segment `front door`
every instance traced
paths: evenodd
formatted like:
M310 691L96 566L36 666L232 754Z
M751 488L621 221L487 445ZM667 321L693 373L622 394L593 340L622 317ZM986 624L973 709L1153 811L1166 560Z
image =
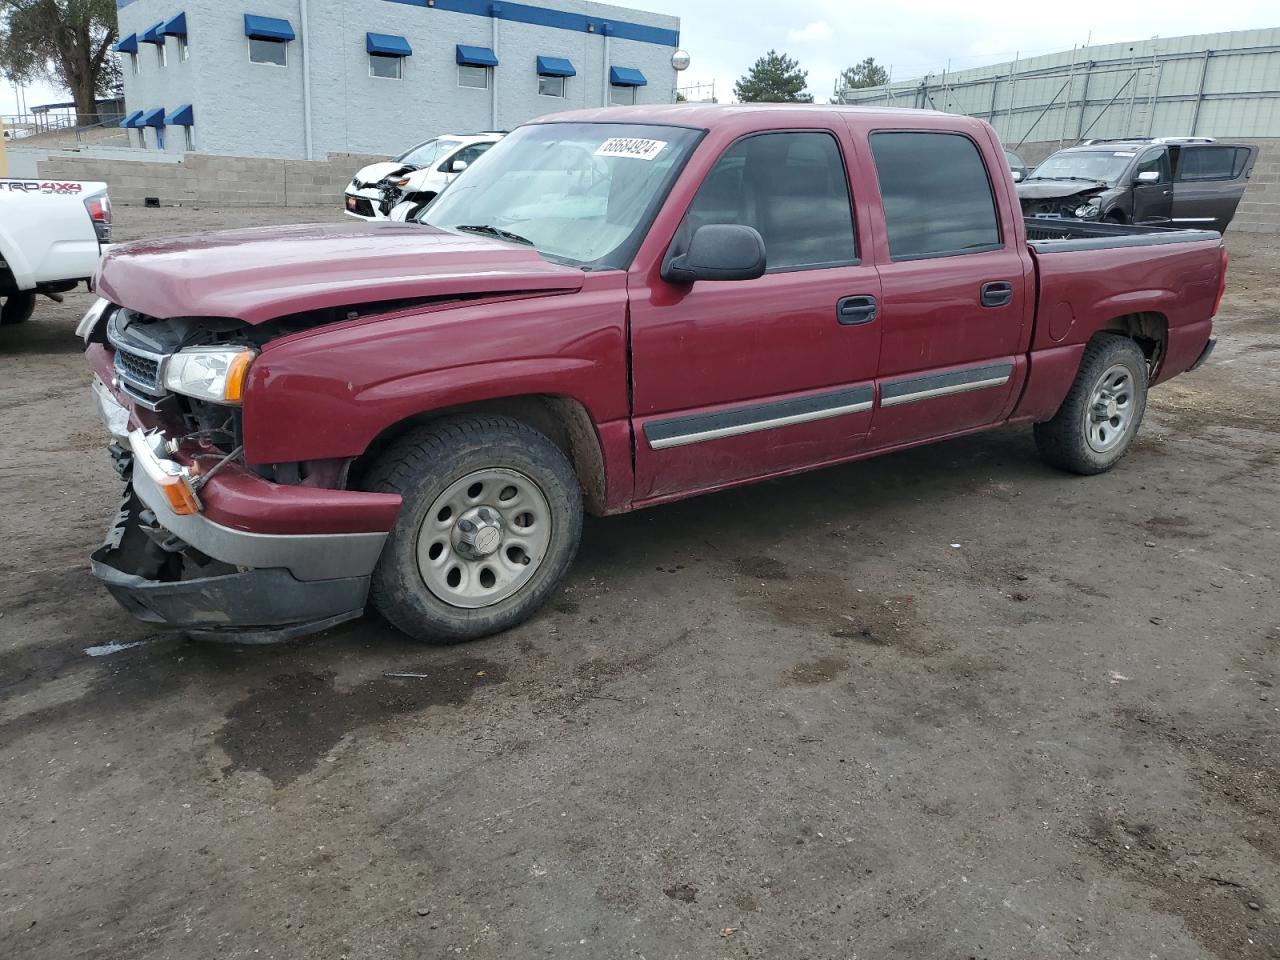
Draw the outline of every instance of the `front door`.
M769 272L754 281L700 281L690 286L675 286L653 275L631 278L631 311L637 502L700 490L850 457L861 448L870 425L880 332L878 275L874 267L860 263L842 142L832 130L791 130L750 135L727 147L705 177L676 235L687 238L702 224L730 223L754 226L764 239Z
M1134 171L1133 195L1134 209L1133 222L1137 224L1166 225L1171 221L1173 192L1171 163L1168 148L1161 146L1147 151L1139 159Z
M877 251L882 289L882 340L878 399L870 445L877 448L891 447L989 425L1004 417L1025 374L1024 350L1030 327L1033 290L1028 253L1017 241L1011 212L1018 206L1010 194L1002 215L993 195L993 183L1005 184L1009 178L1004 170L987 170L977 144L965 134L942 131L871 131L868 138L883 202L884 222Z

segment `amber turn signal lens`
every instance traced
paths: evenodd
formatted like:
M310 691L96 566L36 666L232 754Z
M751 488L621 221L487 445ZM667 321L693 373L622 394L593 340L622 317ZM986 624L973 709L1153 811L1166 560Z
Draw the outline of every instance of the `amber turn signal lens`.
M168 475L157 481L157 485L174 513L180 515L192 515L200 512L200 502L185 476L179 475Z
M225 392L225 399L230 402L241 402L243 397L243 391L248 371L255 357L250 351L238 355L233 359L227 373Z

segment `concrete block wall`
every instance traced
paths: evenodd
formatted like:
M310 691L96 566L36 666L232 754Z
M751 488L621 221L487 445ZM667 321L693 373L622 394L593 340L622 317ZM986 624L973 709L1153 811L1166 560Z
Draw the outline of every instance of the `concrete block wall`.
M1253 233L1280 234L1280 138L1225 138L1217 138L1223 142L1251 144L1259 149L1251 177L1236 214L1228 230ZM1058 149L1058 142L1025 143L1016 150L1028 165L1034 166Z
M142 205L147 197L157 197L163 205L239 206L336 206L342 203L343 191L357 169L388 157L332 153L325 161L302 161L187 154L180 162L53 156L38 163L38 176L53 179L106 181L114 204Z

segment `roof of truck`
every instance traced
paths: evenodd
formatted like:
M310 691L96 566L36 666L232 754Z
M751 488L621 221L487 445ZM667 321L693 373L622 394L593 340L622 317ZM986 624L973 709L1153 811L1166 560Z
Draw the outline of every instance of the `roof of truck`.
M563 112L541 117L532 122L610 122L640 124L673 125L711 129L727 126L745 126L756 120L767 118L773 123L781 116L803 116L808 119L830 120L837 116L852 116L872 118L892 126L899 120L904 127L932 127L949 121L959 128L983 124L974 118L926 110L886 107L765 103L721 104L679 103L662 105L609 107Z

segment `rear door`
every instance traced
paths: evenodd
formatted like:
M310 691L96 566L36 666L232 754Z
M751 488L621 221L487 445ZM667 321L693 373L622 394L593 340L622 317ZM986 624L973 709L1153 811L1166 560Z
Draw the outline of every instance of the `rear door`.
M1207 144L1203 145L1185 145L1180 148L1174 180L1172 218L1175 226L1211 229L1224 232L1231 221L1247 186L1256 155L1256 149L1252 146Z
M687 209L675 236L687 236L701 224L745 224L759 231L764 241L769 272L749 281L700 281L688 287L662 281L656 266L630 279L634 415L636 434L636 499L640 501L710 488L849 457L861 449L870 425L880 332L878 320L879 279L874 266L862 263L850 198L850 180L839 133L826 129L787 129L749 134L720 148Z
M867 137L883 201L883 225L876 224L877 260L882 285L882 343L879 370L879 404L873 419L871 446L888 447L985 426L1002 419L1024 374L1025 338L1029 331L1034 294L1029 253L1019 239L1013 219L1018 208L1009 177L1003 169L988 169L978 143L962 132L945 130L871 131Z
M1133 222L1137 224L1167 225L1171 219L1173 191L1171 161L1168 148L1161 146L1146 151L1140 158L1134 169L1133 196ZM1157 174L1154 180L1140 180L1145 173L1148 177L1153 173Z

